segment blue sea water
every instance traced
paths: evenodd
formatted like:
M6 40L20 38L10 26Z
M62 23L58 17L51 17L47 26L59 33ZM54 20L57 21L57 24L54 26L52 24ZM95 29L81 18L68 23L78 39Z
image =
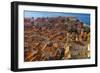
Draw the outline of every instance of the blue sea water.
M71 17L75 17L81 21L82 22L86 24L86 25L90 25L90 14L84 13L74 13L60 12L51 12L37 11L24 11L24 17L31 17L29 18L34 17L34 18L43 17L53 17L62 16Z

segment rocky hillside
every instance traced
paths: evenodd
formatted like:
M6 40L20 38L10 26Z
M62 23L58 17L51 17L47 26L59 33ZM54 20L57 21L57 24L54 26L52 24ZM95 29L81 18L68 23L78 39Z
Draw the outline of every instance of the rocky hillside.
M86 58L86 59L90 57L89 55L90 51L90 47L89 49L88 47L90 43L89 41L90 35L89 37L90 31L90 27L85 25L83 25L85 24L76 18L74 17L64 17L58 16L60 17L49 17L45 18L41 17L37 18L25 18L24 21L24 50L25 48L24 55L24 60L27 61L39 61L56 60L73 59L79 59Z

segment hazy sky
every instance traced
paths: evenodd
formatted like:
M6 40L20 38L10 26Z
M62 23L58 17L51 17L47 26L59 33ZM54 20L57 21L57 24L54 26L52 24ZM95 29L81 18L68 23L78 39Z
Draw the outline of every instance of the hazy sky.
M71 13L57 12L50 12L36 11L24 11L24 17L30 17L28 18L35 17L33 18L44 17L52 17L63 16L70 17L68 16L75 17L86 24L90 25L90 14L78 13Z

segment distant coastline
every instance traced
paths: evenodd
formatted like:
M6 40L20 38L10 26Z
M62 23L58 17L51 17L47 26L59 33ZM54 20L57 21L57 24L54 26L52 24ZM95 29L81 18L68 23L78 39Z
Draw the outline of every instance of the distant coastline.
M50 12L36 11L25 11L24 14L25 19L26 18L30 18L34 17L35 19L41 17L39 18L43 17L47 18L45 17L56 17L60 16L65 17L75 17L79 20L85 24L89 26L90 24L90 14L76 13L71 13L57 12Z

